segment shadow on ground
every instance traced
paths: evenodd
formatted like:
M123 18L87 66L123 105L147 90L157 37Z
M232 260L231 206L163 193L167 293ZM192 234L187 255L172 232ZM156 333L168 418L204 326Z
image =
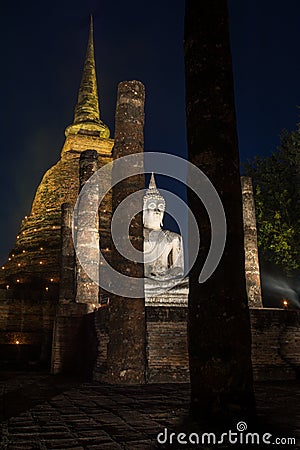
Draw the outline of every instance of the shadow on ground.
M213 445L212 441L197 445L181 444L176 440L179 433L208 433L215 428L220 432L226 430L206 424L199 424L189 419L189 384L168 384L140 386L117 386L103 385L68 376L53 376L43 372L1 372L0 377L0 410L2 434L0 448L5 450L56 449L65 450L69 449L84 450L144 450L158 448L186 449L201 448L263 448L263 445ZM299 408L300 382L287 381L274 383L257 383L255 387L257 401L258 421L248 425L248 432L271 433L273 438L300 438L300 413ZM169 443L169 433L176 433L169 445L157 442L157 435L162 432L161 442L167 434ZM281 443L275 447L279 448L296 449L300 447ZM232 423L229 428L236 432L236 423Z

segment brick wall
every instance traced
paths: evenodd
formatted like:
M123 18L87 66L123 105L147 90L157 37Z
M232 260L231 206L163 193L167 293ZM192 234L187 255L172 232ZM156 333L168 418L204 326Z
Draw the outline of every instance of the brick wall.
M189 366L187 344L187 308L181 307L146 307L146 326L147 330L146 335L147 357L147 383L168 382L189 382Z
M252 332L252 358L254 377L257 380L274 380L295 379L300 373L300 311L293 310L273 309L250 309Z
M254 375L256 380L296 379L300 372L300 312L295 310L270 309L250 309L252 329L252 358ZM146 336L147 354L147 383L164 382L186 382L189 378L187 344L187 308L181 307L146 307L147 332ZM19 341L21 347L34 346L39 348L39 361L45 364L50 364L53 325L56 305L45 300L3 299L0 291L0 348L16 348L15 342ZM63 352L67 352L78 367L94 367L94 380L105 381L108 334L108 308L101 308L94 314L83 314L84 317L70 317L70 310L68 305L64 314L60 315L56 324L64 334L64 339L60 340L60 348L52 349L57 352L57 365Z
M276 309L250 309L252 332L252 359L254 376L255 380L265 380L294 379L300 374L300 311ZM187 308L146 307L147 325L147 358L148 362L147 379L148 383L161 382L188 382L187 324Z
M62 373L78 373L84 376L90 376L95 363L97 350L97 339L94 324L94 315L92 306L86 304L72 303L58 304L54 325L51 364L51 371L53 374Z
M108 317L109 311L108 307L102 307L97 310L94 315L94 323L97 339L97 354L93 372L93 380L101 382L108 382L107 373L107 348L109 340L108 329Z
M13 299L5 298L5 293L0 292L0 348L2 359L13 359L16 343L18 341L19 353L27 353L30 360L31 354L27 349L34 348L34 359L48 367L50 363L53 325L55 312L55 306L52 301L47 301L41 298L39 301L35 299Z

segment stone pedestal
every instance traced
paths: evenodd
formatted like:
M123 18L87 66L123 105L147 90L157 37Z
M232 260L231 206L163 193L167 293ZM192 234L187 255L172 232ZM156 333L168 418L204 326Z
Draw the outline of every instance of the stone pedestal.
M152 280L146 280L145 285L145 306L160 307L188 307L189 282L187 277L181 283L162 293L156 293L155 285L153 284Z

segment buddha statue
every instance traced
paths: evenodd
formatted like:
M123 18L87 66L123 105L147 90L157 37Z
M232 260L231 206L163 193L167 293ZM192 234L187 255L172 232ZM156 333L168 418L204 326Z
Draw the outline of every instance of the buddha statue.
M145 291L146 295L156 292L165 292L180 283L184 275L184 259L182 238L179 234L162 228L166 204L164 197L161 195L156 186L154 175L152 172L149 186L144 196L143 203L144 246L144 274L147 279L145 286Z

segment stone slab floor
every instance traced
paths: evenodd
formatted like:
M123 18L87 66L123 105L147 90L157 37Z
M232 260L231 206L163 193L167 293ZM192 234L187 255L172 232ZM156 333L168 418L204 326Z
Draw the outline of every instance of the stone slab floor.
M1 372L0 381L1 450L29 450L33 449L80 450L143 450L158 448L216 448L174 444L168 447L157 444L156 435L166 427L171 431L185 432L184 421L187 417L189 400L189 385L173 384L138 386L110 386L38 372ZM259 416L269 432L267 424L271 424L272 429L291 437L296 437L300 444L300 413L299 408L300 382L286 381L288 382L262 383L256 385L256 394ZM279 445L275 448L296 449L300 447ZM244 446L237 448L249 448Z

